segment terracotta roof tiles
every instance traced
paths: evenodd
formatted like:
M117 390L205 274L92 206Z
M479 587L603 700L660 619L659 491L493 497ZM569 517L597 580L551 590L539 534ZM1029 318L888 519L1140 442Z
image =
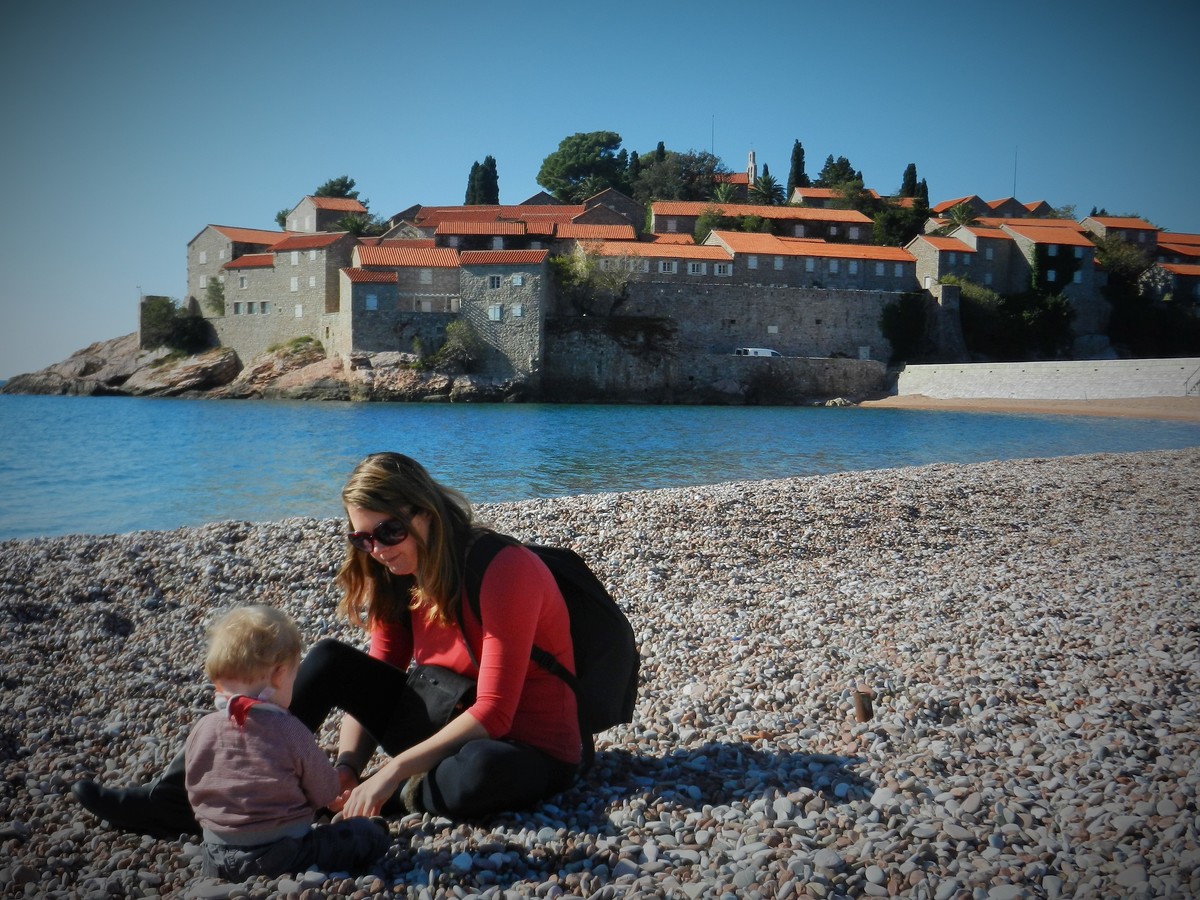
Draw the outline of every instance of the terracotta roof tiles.
M697 217L710 210L714 210L725 216L756 216L767 219L842 222L861 224L870 224L872 219L855 210L827 209L805 207L744 204L717 204L707 201L658 201L652 204L652 212L656 217L663 216Z
M1045 226L1038 219L1022 220L1008 220L1003 229L1037 244L1049 244L1075 246L1093 248L1094 245L1090 239L1078 231L1063 227Z
M253 268L271 268L274 266L275 258L273 253L250 254L246 254L228 262L221 268L231 270Z
M333 211L366 213L368 209L357 199L350 198L322 197L310 196L305 199L310 200L315 208Z
M324 232L312 234L292 234L272 246L271 250L276 253L311 249L322 249L336 243L346 236L347 232Z
M914 262L915 258L910 252L901 248L872 245L831 243L819 240L782 237L757 233L713 231L710 239L719 241L736 254L750 254L908 262Z
M1094 216L1089 218L1109 228L1128 230L1143 230L1158 231L1156 227L1143 219L1138 217L1126 217Z
M390 271L372 270L351 267L340 270L347 276L351 283L395 283L399 280L395 269Z
M498 250L496 251L463 251L459 254L462 266L483 265L539 265L545 262L549 252L545 250Z
M452 248L427 248L399 247L387 245L375 246L360 245L354 250L359 267L374 266L438 268L456 268L459 264L459 253Z
M264 246L271 246L292 233L290 232L277 231L217 225L208 226L235 243L258 244Z
M557 225L555 232L555 236L560 239L636 240L636 233L633 225L602 225L565 223Z

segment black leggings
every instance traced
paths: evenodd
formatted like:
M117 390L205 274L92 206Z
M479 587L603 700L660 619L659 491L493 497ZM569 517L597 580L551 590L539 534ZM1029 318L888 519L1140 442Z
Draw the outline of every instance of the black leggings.
M340 709L355 718L388 755L394 755L430 736L433 732L420 697L407 686L407 673L340 641L325 638L312 647L302 662L296 678L290 711L315 733L333 709ZM421 785L420 804L426 811L449 818L470 819L501 811L527 807L568 787L573 782L577 766L557 760L531 745L507 740L480 739L471 741L435 766Z

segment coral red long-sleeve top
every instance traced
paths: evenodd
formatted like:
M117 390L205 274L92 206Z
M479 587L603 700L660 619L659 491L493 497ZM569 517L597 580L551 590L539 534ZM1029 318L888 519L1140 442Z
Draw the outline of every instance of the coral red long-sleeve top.
M372 629L369 655L405 670L410 662L437 665L477 678L476 701L468 710L493 738L520 741L538 747L556 759L575 764L582 757L575 694L565 682L529 659L534 644L548 651L569 670L575 670L568 611L552 574L538 557L525 547L514 545L503 548L488 566L483 577L479 597L482 622L475 616L464 591L462 603L464 633L480 665L476 668L463 641L463 632L454 621L446 626L431 622L418 610L408 623L383 623Z

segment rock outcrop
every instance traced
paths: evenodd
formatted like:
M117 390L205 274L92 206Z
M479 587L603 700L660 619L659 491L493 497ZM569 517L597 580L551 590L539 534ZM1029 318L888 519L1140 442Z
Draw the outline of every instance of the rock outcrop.
M3 393L92 396L105 395L311 400L496 402L526 399L527 387L521 380L498 381L453 370L422 370L419 358L408 353L358 353L346 363L339 357L328 357L318 342L301 341L262 355L244 366L232 350L220 347L192 356L181 356L169 349L141 350L135 333L81 349L66 360L35 373L14 376L0 389Z

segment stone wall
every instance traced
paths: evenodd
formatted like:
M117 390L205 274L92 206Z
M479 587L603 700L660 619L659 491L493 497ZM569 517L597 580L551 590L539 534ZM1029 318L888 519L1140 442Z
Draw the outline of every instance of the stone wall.
M748 346L774 349L788 357L828 357L838 354L854 358L864 357L886 362L892 351L879 326L883 307L900 299L900 293L876 291L837 291L730 284L685 285L640 281L629 284L626 299L615 311L618 315L667 319L677 323L679 351L684 353L731 354L735 348Z
M651 317L556 317L548 322L542 398L549 401L636 403L802 404L839 397L861 398L884 391L887 368L878 360L815 358L758 358L694 349L677 320Z
M1152 359L980 364L911 365L904 368L899 375L897 388L899 395L920 395L940 399L985 398L1068 400L1087 400L1186 395L1189 385L1195 394L1200 376L1200 358Z

